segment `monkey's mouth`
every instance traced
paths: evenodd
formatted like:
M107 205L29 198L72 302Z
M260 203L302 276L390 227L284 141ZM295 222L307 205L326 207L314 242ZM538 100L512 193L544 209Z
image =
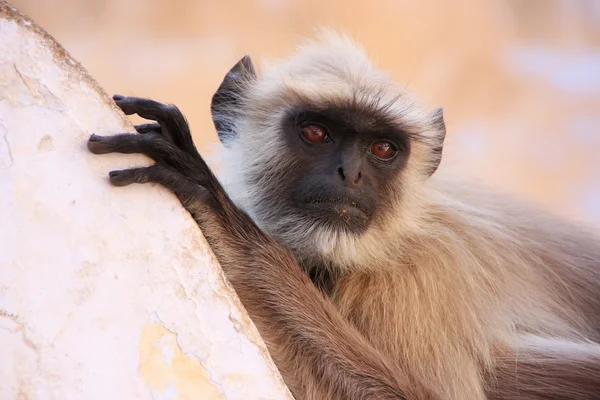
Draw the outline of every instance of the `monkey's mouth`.
M319 197L317 198L309 198L304 201L305 205L312 209L327 213L330 217L333 214L338 216L342 221L349 222L353 220L360 220L364 222L368 221L370 217L370 213L368 209L359 203L349 198L341 197Z

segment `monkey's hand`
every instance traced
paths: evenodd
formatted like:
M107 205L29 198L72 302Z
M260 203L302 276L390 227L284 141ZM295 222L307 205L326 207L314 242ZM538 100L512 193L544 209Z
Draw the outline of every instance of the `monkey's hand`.
M134 183L156 182L172 191L196 220L246 309L257 326L286 382L295 394L307 399L404 399L415 394L413 387L387 358L374 349L357 330L342 317L331 302L321 294L298 264L292 253L263 232L249 217L232 202L193 144L187 123L178 108L143 99L115 96L116 102L127 115L135 113L159 123L136 126L139 134L120 134L112 136L92 135L88 142L88 149L95 154L116 153L143 153L157 161L153 166L110 172L110 179L113 185L122 186ZM431 399L439 397L422 389L418 398Z

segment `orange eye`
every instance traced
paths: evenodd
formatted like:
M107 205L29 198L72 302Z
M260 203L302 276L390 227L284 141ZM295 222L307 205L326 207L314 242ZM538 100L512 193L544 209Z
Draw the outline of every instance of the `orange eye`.
M371 152L377 157L383 159L388 159L392 157L395 153L395 151L391 144L387 142L376 142L371 145Z
M324 128L316 125L308 125L310 126L303 127L301 131L302 134L305 139L310 142L317 143L325 141L327 138L327 134Z

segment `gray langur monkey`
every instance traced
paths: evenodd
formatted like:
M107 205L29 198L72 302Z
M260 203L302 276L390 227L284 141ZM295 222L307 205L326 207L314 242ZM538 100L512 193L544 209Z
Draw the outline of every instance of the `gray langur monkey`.
M138 98L114 96L122 111L158 122L137 126L139 134L91 135L87 146L94 153L144 153L157 162L153 166L109 172L113 186L155 181L173 192L197 221L229 279L260 332L285 381L297 399L557 399L583 400L600 399L600 241L591 232L521 203L435 174L441 159L445 128L442 111L424 112L407 94L369 61L361 49L345 36L329 33L303 47L288 61L266 67L259 76L246 56L229 71L212 99L212 114L223 148L218 180L194 146L186 120L176 107Z

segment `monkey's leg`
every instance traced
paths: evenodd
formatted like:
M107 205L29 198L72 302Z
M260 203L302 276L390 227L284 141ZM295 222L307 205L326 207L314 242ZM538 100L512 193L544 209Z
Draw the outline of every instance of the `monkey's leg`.
M140 133L145 133L152 132L159 133L166 139L171 142L184 151L194 156L200 156L193 142L189 127L185 118L179 109L173 105L167 105L148 99L133 97L128 97L116 94L112 98L126 115L138 114L140 117L151 120L156 121L158 124L144 124L136 126L136 130Z
M226 274L259 330L287 383L296 394L304 393L306 399L404 399L408 398L429 399L440 398L429 391L425 385L417 385L402 374L382 355L377 352L354 327L341 317L331 302L320 293L297 263L292 254L260 230L249 217L232 203L210 170L206 167L207 180L203 188L169 166L159 163L149 167L111 172L111 183L120 186L135 183L156 182L172 191L195 218L224 269ZM110 146L116 146L118 141L129 142L131 138L119 134Z
M600 399L600 344L592 343L572 342L561 339L550 339L528 335L523 335L515 349L503 349L497 353L497 365L488 378L488 395L490 400L595 400Z

